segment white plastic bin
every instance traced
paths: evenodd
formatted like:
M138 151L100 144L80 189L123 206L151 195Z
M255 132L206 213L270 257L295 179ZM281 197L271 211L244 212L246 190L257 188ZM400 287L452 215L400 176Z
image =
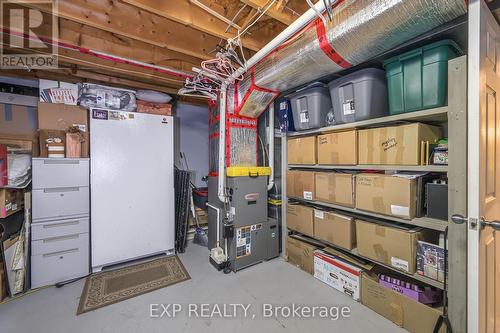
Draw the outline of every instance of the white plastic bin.
M294 126L296 131L318 128L323 127L325 124L327 113L332 109L331 101L327 85L318 82L297 91L289 96L292 110Z
M334 112L335 124L341 124L381 117L389 115L388 106L387 87L385 73L382 69L368 68L357 71L340 78L332 81L328 84L329 88Z

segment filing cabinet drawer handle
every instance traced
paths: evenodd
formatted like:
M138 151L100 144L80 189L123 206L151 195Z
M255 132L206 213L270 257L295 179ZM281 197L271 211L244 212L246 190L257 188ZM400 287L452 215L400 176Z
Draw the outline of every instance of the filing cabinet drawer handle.
M80 223L80 220L75 220L73 221L63 222L55 224L51 224L43 225L43 228L46 229L59 227L64 226L76 225Z
M47 243L60 241L65 240L73 239L77 239L79 238L79 234L73 234L75 235L61 236L49 238L43 240L43 243Z
M63 187L59 188L46 188L43 190L45 194L46 193L52 193L69 192L75 192L79 191L79 187Z
M79 249L78 248L74 248L72 249L61 251L51 253L43 254L43 257L50 257L62 255L78 252Z
M43 160L44 164L58 165L59 164L78 164L81 162L78 160L68 160L62 159L60 160Z

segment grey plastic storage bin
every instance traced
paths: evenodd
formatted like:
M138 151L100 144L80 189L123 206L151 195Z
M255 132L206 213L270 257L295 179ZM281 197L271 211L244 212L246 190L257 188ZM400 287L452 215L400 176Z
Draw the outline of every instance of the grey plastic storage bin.
M335 124L342 124L385 116L389 114L388 107L387 86L385 72L382 70L374 68L370 68L357 71L335 80L328 83L334 112Z
M332 106L330 97L327 85L322 83L314 83L290 95L289 96L292 110L294 126L296 131L318 128L324 126L327 114L330 110Z

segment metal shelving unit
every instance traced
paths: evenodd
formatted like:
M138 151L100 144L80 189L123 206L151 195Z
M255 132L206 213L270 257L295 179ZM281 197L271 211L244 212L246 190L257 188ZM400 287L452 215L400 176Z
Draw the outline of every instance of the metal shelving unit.
M380 266L395 272L409 277L417 281L419 281L442 290L444 289L444 283L415 273L413 274L395 268L367 257L359 255L357 248L351 250L347 250L325 241L321 240L305 235L298 233L296 233L291 237L300 239L309 242L318 243L316 244L321 245L324 247L330 247L343 252L347 253L351 255L369 262Z
M406 122L413 122L420 121L428 123L441 123L447 121L449 106L436 108L413 112L405 113L372 119L356 122L329 126L316 129L287 133L287 137L305 136L330 132L352 129L372 127L383 124L385 125Z
M448 165L358 165L307 165L289 164L288 167L294 169L304 169L327 170L377 170L400 171L428 172L448 172Z
M393 216L385 215L376 213L343 206L318 201L306 200L301 198L289 197L290 199L310 204L321 207L329 208L345 212L352 213L361 218L364 216L375 218L380 220L384 220L392 222L406 224L425 228L439 231L443 232L448 224L447 221L425 217L420 217L409 220L404 219Z
M444 107L419 111L372 119L353 123L336 125L305 131L289 133L281 136L281 144L282 174L285 175L288 169L323 170L377 170L431 172L440 172L447 173L449 186L448 195L448 208L449 216L456 214L467 216L467 141L465 133L467 133L467 59L465 55L448 61L448 105ZM422 122L430 124L442 124L447 123L449 144L449 166L436 165L420 166L386 165L360 165L350 166L328 165L287 165L287 139L291 137L315 135L329 132L397 124L408 122ZM455 331L465 331L467 314L467 224L461 225L446 221L423 217L407 220L337 205L301 199L289 198L294 200L303 201L318 206L345 212L346 214L374 221L380 220L417 226L434 230L443 231L448 227L448 260L449 264L447 284L449 305L448 314L453 327ZM445 288L442 283L420 275L406 274L393 268L392 270L441 289ZM286 225L286 207L288 198L283 194L282 214L283 218L283 249L288 231ZM282 193L286 193L286 182L282 181ZM354 249L350 254L361 258ZM379 263L375 263L388 268L392 268Z

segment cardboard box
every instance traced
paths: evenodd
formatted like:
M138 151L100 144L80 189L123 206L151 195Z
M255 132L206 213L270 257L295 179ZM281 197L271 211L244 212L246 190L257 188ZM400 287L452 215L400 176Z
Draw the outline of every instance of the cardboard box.
M158 115L171 116L173 115L172 108L172 104L160 103L156 103L148 102L140 100L136 100L137 108L136 112L143 113L154 114Z
M357 165L358 156L357 131L352 129L352 131L338 132L320 135L317 138L317 149L318 153L317 163L327 165Z
M314 237L314 210L313 208L297 204L287 204L287 211L286 220L288 228L301 233L309 236Z
M55 103L60 103L72 105L76 105L78 97L78 85L61 81L39 79L39 98L40 102Z
M442 136L441 128L420 123L414 123L405 125L359 130L358 135L358 164L365 164L400 165L421 165L421 141L428 141L431 143L437 142Z
M308 136L306 137L292 138L288 139L287 143L288 161L289 164L301 164L312 165L316 164L317 149L316 148L316 136Z
M317 248L317 247L288 236L286 240L286 251L285 260L294 265L307 272L312 275L314 274L314 252Z
M372 259L376 261L412 274L416 272L417 240L427 239L431 237L431 232L421 228L414 227L410 228L396 227L387 225L372 223L360 220L356 220L356 232L357 248L359 255Z
M57 137L61 139L64 144L66 143L66 132L62 130L44 130L39 130L40 157L48 157L48 151L45 140L52 137ZM89 157L89 133L85 131L82 135L84 141L81 145L81 158L85 158Z
M356 181L355 192L356 194L355 207L359 209L378 213L382 214L395 216L406 219L412 219L416 216L418 199L417 196L417 183L416 179L410 179L393 175L363 173L356 175Z
M361 277L362 269L347 262L320 250L316 250L314 253L314 277L357 301L360 301Z
M17 189L12 189L2 188L0 191L0 218L5 218L23 209L24 205L24 197L23 190Z
M38 136L38 132L35 136L29 135L24 136L22 135L18 135L0 134L0 144L6 145L8 147L8 151L16 152L21 153L27 153L31 154L35 157L39 155Z
M336 204L348 207L354 207L355 199L354 193L355 187L354 189L355 175L348 173L326 172L315 172L315 200L330 203Z
M369 277L367 274L363 273L361 279L361 300L362 304L407 330L413 333L424 333L433 332L434 325L442 312L442 308L433 308L421 303L408 298L403 295L381 285L376 281ZM438 333L445 333L444 325Z
M315 193L314 195L315 188L315 173L311 171L290 170L287 172L286 185L287 196L291 197L302 198L308 200L315 200Z
M82 132L88 132L88 110L84 108L77 106L62 104L44 103L40 102L38 105L38 128L46 130L61 130L65 131L72 126L78 126Z
M315 209L314 214L314 237L317 239L322 240L337 246L350 250L356 247L356 229L354 219L350 217L331 212L328 212Z
M4 136L26 136L31 138L36 137L37 125L37 112L36 107L32 107L0 103L0 133Z

